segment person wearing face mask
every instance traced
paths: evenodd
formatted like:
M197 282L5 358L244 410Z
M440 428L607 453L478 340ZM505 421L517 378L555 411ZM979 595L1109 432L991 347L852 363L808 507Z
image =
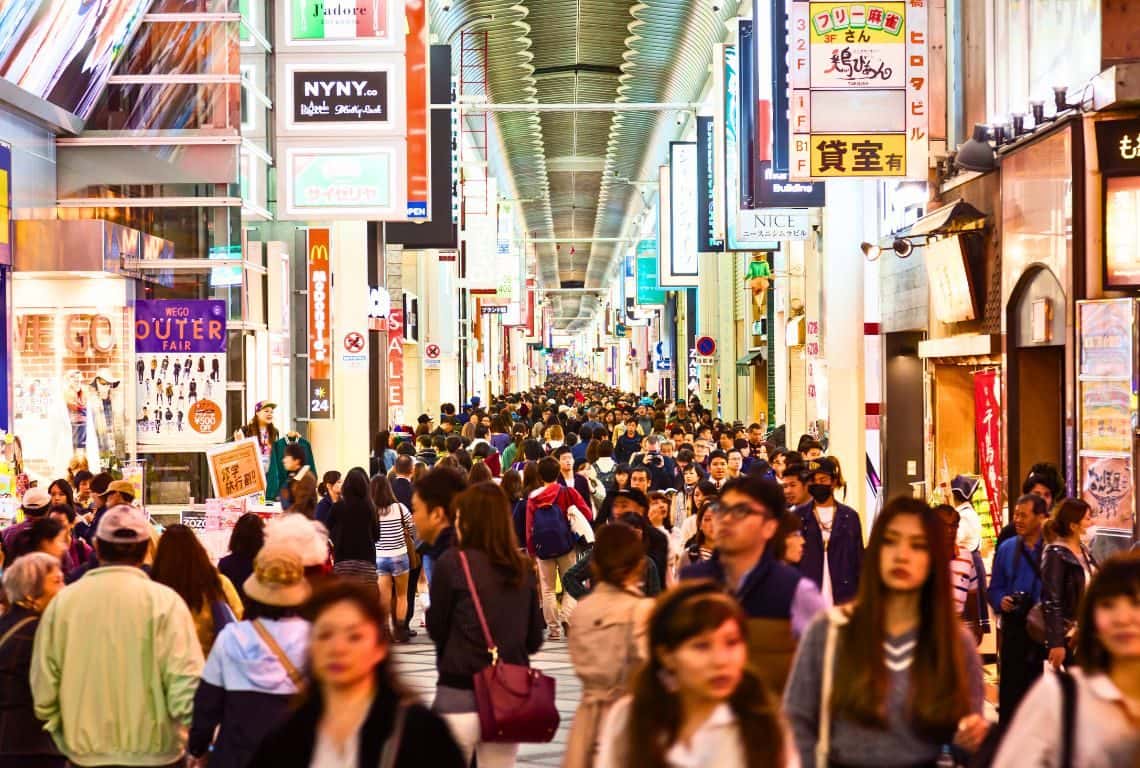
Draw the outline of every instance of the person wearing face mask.
M1044 525L1044 538L1049 543L1042 554L1041 571L1042 586L1041 597L1049 664L1056 670L1063 664L1071 666L1076 642L1076 621L1081 599L1098 567L1096 560L1082 541L1093 524L1090 506L1081 499L1068 498L1060 502L1051 518Z
M804 529L804 554L799 566L800 570L820 588L826 603L837 605L848 602L856 596L863 556L863 542L861 522L854 509L838 502L833 497L833 486L837 473L835 463L826 457L806 463L803 477L808 478L807 490L813 500L796 508L796 513L802 518Z

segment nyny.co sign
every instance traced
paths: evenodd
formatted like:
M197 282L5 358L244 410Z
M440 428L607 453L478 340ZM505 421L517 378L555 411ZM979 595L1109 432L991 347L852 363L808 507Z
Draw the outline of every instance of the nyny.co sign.
M293 82L293 122L300 124L327 123L388 122L388 73L384 71L314 71L294 70L292 74Z

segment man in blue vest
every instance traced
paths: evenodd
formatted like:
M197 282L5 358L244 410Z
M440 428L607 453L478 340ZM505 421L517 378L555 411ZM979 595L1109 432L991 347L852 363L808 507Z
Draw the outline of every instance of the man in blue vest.
M681 579L710 579L725 586L736 598L749 618L749 658L764 680L776 690L783 690L798 637L817 613L825 607L818 588L793 567L776 560L768 545L776 534L785 505L782 487L773 480L753 476L742 476L726 482L714 509L715 551L712 559L692 564L681 571Z
M827 604L838 605L851 601L856 595L862 562L864 545L861 522L855 510L834 500L833 487L838 475L838 467L830 458L823 457L805 462L801 480L806 482L811 501L794 509L803 521L804 553L799 565L800 571L818 586Z

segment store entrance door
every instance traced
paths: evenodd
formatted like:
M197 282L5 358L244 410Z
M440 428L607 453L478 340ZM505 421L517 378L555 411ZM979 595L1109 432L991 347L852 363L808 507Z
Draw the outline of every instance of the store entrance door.
M1048 462L1060 467L1064 466L1063 436L1064 346L1018 348L1014 355L1018 372L1016 392L1011 392L1010 409L1017 408L1017 416L1010 422L1017 425L1016 433L1009 437L1017 447L1017 459L1013 466L1016 470L1011 479L1016 478L1019 484L1034 463Z

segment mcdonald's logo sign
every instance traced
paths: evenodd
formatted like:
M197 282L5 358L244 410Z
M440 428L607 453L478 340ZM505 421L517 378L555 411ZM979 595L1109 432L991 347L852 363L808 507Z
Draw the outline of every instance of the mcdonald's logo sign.
M330 309L330 233L328 228L313 228L308 230L307 244L308 256L308 372L310 395L310 419L331 418L331 376L332 340Z

